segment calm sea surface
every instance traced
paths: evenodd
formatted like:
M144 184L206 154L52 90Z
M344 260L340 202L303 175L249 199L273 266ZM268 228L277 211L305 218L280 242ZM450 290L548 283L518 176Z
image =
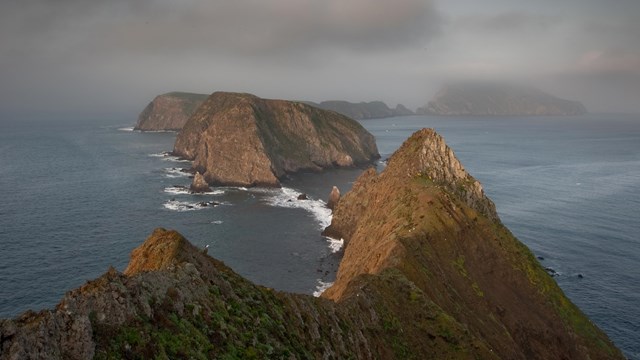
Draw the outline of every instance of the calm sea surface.
M210 245L209 252L252 281L279 289L312 294L333 281L339 261L338 244L318 235L331 219L323 204L333 184L346 191L361 170L330 171L322 174L297 174L286 181L283 189L220 188L203 195L188 195L181 187L191 182L179 169L190 165L162 154L173 149L174 133L140 133L126 130L122 120L106 120L101 122L63 121L21 122L0 118L0 317L12 317L26 310L53 307L64 293L105 272L110 264L123 271L131 250L140 244L155 227L175 228L198 246ZM486 193L495 202L503 222L541 259L541 263L561 274L555 278L569 297L614 340L630 359L640 359L640 165L640 116L590 114L582 117L508 118L451 118L419 116L362 121L363 125L376 136L383 159L389 156L412 132L423 127L432 127L442 134L470 173L483 183ZM298 193L308 193L310 201L295 201ZM221 204L215 207L199 205L210 200Z

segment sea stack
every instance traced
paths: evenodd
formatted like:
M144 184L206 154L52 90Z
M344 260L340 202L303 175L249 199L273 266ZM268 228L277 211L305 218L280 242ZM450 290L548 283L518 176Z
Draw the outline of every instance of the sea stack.
M379 157L374 137L357 122L337 113L323 110L298 102L262 99L250 94L217 92L211 95L188 121L178 135L174 148L173 154L193 161L193 168L202 173L206 181L211 185L279 187L281 178L287 174L302 171L315 171L335 167L351 167L370 163Z
M196 172L189 190L193 193L199 193L210 192L211 190L203 175L199 172Z
M328 199L327 206L329 209L334 210L335 206L337 206L338 203L340 199L340 192L337 186L333 186Z
M173 92L159 95L152 100L139 115L137 124L134 129L144 131L180 131L190 117L208 96L205 94L198 94L182 92Z

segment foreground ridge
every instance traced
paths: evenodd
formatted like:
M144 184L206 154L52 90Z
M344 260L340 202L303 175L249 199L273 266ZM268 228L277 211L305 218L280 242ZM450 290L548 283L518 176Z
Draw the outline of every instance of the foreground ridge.
M285 293L252 284L194 246L177 232L158 228L133 253L124 274L111 269L105 275L66 294L55 310L27 312L13 320L0 320L0 357L62 359L156 358L435 359L623 359L621 352L569 301L524 245L517 241L499 221L492 202L485 196L479 183L464 170L442 138L432 130L424 129L412 135L390 159L385 170L378 175L372 168L364 173L336 205L333 221L327 232L345 238L345 251L336 283L320 297Z

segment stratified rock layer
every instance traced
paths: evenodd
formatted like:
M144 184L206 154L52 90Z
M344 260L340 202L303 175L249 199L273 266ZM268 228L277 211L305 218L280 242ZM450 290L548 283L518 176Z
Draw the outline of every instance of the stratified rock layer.
M368 163L379 157L374 137L355 121L339 114L323 110L298 102L262 99L249 94L217 92L209 97L187 123L176 139L174 154L194 161L192 166L203 174L208 183L215 185L250 186L279 186L279 181L285 174L306 170L316 171L332 167L348 167Z
M336 206L331 229L345 239L345 252L335 284L320 298L279 292L251 284L174 231L158 229L132 253L130 262L123 275L112 269L98 279L66 294L54 311L28 312L12 320L0 320L0 358L95 359L128 358L396 359L624 359L621 353L565 296L524 245L518 242L501 223L477 182L465 172L438 134L426 129L415 133L391 158L381 175L372 169L365 172Z
M563 115L581 115L588 112L581 102L562 99L533 88L527 87L493 83L459 83L444 86L427 105L418 109L416 113L421 114L467 116L540 116Z
M180 131L189 118L209 95L180 92L172 92L155 97L140 114L135 129L145 131Z

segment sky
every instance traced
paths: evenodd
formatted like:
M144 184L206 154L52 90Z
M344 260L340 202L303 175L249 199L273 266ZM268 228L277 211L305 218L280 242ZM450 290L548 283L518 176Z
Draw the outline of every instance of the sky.
M392 106L400 102L413 109L426 103L445 82L471 79L502 80L535 86L560 97L582 101L591 112L640 112L640 0L439 0L130 0L95 1L87 0L2 0L0 7L0 114L19 116L117 116L134 118L158 94L173 91L208 93L216 91L250 92L262 97L317 101L340 99L355 102L381 100Z

